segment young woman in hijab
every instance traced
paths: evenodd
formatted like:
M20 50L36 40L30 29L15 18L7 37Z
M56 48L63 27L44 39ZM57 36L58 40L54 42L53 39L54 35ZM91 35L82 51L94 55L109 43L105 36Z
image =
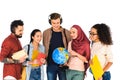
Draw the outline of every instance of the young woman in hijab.
M73 25L70 30L70 34L72 39L69 43L68 46L68 50L70 54L70 56L67 66L68 64L69 68L66 72L67 80L76 80L80 79L78 80L83 80L85 76L87 68L89 67L89 64L88 64L90 57L90 43L89 39L88 39L83 31L80 27L79 25Z

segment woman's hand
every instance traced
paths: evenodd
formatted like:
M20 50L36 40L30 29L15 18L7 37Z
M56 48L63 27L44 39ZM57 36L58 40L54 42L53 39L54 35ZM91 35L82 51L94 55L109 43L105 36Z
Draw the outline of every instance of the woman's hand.
M89 64L93 65L93 61L91 60L90 59Z
M41 64L45 64L46 62L47 61L43 58L39 59L36 59L32 61L29 61L29 64L39 64L41 67Z
M80 59L86 63L88 63L87 59L84 57L83 57Z
M77 54L72 50L69 51L71 56L73 57L77 57Z
M24 56L19 59L19 63L23 63L26 59L26 55Z
M40 59L41 63L45 64L46 63L46 59L42 58Z
M76 51L70 50L70 52L71 56L80 58L83 62L88 63L87 59L85 59L87 58L83 56L78 53L74 52Z
M99 78L98 79L98 80L102 80L102 77L101 77Z
M36 59L32 61L29 61L29 64L39 64L39 60Z

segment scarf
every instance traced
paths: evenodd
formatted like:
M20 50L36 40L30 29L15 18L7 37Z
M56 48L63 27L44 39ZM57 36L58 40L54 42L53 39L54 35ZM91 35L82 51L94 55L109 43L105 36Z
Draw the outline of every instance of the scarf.
M72 40L72 50L76 51L76 52L85 57L86 57L86 58L89 62L90 58L90 43L89 39L88 39L83 31L80 26L76 25L74 25L70 28L73 28L77 29L77 34L78 32L77 38ZM86 72L86 71L89 66L89 64L87 63L83 64L85 65L85 74Z

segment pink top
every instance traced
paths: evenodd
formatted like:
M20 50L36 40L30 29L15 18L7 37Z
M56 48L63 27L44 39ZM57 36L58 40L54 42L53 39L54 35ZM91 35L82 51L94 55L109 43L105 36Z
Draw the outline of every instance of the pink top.
M77 57L70 57L69 61L68 62L69 69L81 71L85 71L84 64L84 62L80 59ZM70 51L71 47L71 40L68 45L68 51Z

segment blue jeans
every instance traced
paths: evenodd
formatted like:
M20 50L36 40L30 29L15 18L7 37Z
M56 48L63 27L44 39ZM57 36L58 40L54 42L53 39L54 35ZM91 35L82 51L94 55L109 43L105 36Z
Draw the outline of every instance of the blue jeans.
M30 77L29 80L41 80L41 71L40 67L36 68L32 68L31 71Z
M104 72L104 74L102 75L102 78L103 78L102 80L110 80L111 79L111 74L110 71L106 71L106 72ZM89 69L90 73L92 73L91 69ZM93 78L94 78L94 77ZM95 79L94 79L95 80Z
M110 80L111 79L111 75L109 71L108 71L104 73L102 77L103 79L104 80Z
M60 80L66 80L66 75L65 70L61 69L58 65L47 65L47 79L50 80L57 80L57 74L59 79Z
M111 75L109 71L105 72L104 73L102 76L102 80L110 80L111 79ZM94 80L95 80L95 79L94 78Z

